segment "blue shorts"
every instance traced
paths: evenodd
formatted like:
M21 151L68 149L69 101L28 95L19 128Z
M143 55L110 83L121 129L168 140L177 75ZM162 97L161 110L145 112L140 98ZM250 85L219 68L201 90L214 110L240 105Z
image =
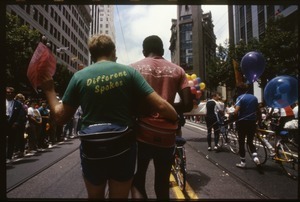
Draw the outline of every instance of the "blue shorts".
M82 157L82 151L80 146L81 168L84 176L88 181L94 185L99 185L106 181L106 180L111 179L118 181L126 181L130 180L134 176L136 169L137 152L136 154L137 148L136 143L134 143L131 148L127 151L117 156L111 158L96 160L90 160Z

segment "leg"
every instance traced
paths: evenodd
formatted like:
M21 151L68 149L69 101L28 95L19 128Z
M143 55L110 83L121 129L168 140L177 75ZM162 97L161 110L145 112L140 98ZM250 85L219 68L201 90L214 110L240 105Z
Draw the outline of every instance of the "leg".
M9 131L6 132L8 132L7 145L7 149L6 158L11 160L14 152L15 144L17 133L18 132L17 127L11 127Z
M219 141L220 128L218 123L216 121L213 126L214 130L214 140L215 146L217 146Z
M105 197L105 192L106 182L103 183L99 185L94 185L91 183L83 176L89 199L104 199Z
M255 122L250 122L249 120L248 126L248 130L245 131L245 132L247 136L247 143L249 146L251 154L256 153L256 148L253 144L253 141L255 133L255 129L256 127Z
M137 170L133 180L133 187L131 191L132 195L132 198L142 198L146 199L148 198L147 195L145 185L147 169L151 159L151 155L149 150L149 146L143 143L139 142L138 145L138 151Z
M243 121L239 121L237 124L238 129L238 133L239 141L238 139L239 145L239 154L241 159L244 160L245 160L245 131L249 130L248 129L244 127L248 125L245 125Z
M171 171L172 164L174 160L174 147L170 148L156 148L156 153L153 159L154 163L155 171L155 192L158 200L162 199L163 200L169 199L169 182Z
M132 183L132 179L125 181L119 182L121 181L111 180L113 179L109 180L109 198L114 199L118 198L121 199L126 199L128 198Z
M244 128L242 123L241 122L240 120L237 125L238 131L238 135L239 149L239 153L241 162L236 164L236 166L242 168L246 167L245 152L245 133L244 133L246 129Z
M211 147L211 140L212 126L210 125L212 125L210 120L207 118L206 119L207 133L207 139L208 147Z

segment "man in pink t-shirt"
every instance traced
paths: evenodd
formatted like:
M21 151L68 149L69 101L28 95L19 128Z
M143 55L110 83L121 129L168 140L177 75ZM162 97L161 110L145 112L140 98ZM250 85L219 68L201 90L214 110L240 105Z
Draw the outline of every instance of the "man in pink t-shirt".
M185 72L181 67L166 60L163 57L164 52L162 40L157 35L153 35L145 38L143 42L143 54L145 58L130 65L139 71L155 91L163 98L173 105L178 114L191 111L193 107L192 96L191 92ZM145 200L147 197L145 186L145 179L148 166L151 159L153 159L155 170L155 190L157 199L169 199L169 176L170 176L173 159L174 146L168 147L161 147L160 145L148 144L147 142L143 142L138 140L138 165L136 174L134 178L132 192L132 197L135 198L142 196ZM176 93L178 93L181 101L178 103L174 103ZM142 134L137 134L138 136Z

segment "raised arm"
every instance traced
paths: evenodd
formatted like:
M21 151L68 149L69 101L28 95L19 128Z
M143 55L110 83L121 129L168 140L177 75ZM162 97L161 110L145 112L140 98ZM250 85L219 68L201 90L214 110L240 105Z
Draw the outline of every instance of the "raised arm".
M43 82L41 86L40 86L44 93L45 93L47 100L49 104L51 115L54 119L55 121L58 125L62 125L68 122L69 121L77 109L63 103L60 103L56 96L55 88L54 87L54 83L53 79L48 79Z

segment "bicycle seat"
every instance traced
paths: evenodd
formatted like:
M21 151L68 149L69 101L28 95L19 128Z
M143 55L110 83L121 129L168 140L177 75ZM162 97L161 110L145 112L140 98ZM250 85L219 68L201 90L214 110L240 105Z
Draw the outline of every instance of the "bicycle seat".
M185 138L177 136L176 135L176 139L175 142L176 140L176 145L181 146L183 146L186 142Z

